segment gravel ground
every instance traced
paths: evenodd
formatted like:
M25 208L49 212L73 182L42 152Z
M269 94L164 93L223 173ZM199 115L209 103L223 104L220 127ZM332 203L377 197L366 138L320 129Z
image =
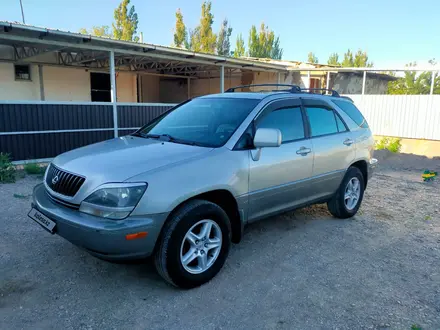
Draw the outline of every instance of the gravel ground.
M14 184L0 185L0 329L254 329L410 329L415 324L424 329L440 329L440 182L422 183L420 177L422 169L440 170L440 160L407 155L391 156L384 152L377 154L382 164L369 184L361 210L354 219L340 220L332 218L324 205L313 206L266 220L247 227L244 240L233 248L224 269L207 285L188 291L178 290L165 284L155 272L151 261L127 264L115 264L96 259L56 235L48 234L26 216L30 206L29 194L39 179L28 177Z

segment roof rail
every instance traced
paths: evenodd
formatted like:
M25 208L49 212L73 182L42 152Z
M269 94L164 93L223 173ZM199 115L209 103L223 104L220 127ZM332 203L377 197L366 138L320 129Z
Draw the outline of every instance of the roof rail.
M284 84L250 84L248 85L243 85L229 88L224 92L228 93L235 92L236 89L240 89L254 87L289 87L289 89L283 90L278 90L280 91L284 91L292 93L298 93L302 92L300 87L296 85Z
M301 92L306 92L313 93L317 91L322 91L321 95L325 95L325 92L330 92L332 97L341 97L338 92L332 89L318 88L300 88Z

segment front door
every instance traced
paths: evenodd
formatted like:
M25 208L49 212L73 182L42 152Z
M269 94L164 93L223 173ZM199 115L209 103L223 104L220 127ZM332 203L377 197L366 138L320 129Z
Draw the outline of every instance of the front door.
M257 160L250 159L249 196L249 213L248 220L253 221L294 207L308 200L307 192L307 180L312 176L313 158L313 150L311 142L307 137L304 122L304 113L299 99L276 101L270 104L256 120L255 128L276 128L280 130L282 135L282 143L280 147L266 148L261 149L261 157Z
M354 141L351 133L342 119L332 107L326 102L322 100L310 99L303 99L303 103L310 126L311 141L314 152L314 160L311 184L313 188L314 199L324 198L335 193L343 178L346 170L355 158L355 150Z

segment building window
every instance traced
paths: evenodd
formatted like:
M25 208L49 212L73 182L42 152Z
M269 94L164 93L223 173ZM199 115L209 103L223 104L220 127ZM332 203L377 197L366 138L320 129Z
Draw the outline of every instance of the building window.
M30 70L30 66L28 65L14 65L15 73L15 79L18 80L26 80L30 81L31 79Z
M111 90L110 75L107 73L102 73L90 72L91 90L91 102L111 102Z

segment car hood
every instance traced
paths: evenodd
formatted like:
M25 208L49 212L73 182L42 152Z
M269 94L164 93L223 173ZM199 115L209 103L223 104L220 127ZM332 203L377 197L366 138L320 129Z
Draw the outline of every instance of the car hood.
M132 136L126 136L94 144L70 151L60 155L54 159L53 163L60 168L73 173L79 174L86 177L87 186L97 186L104 183L111 182L122 182L127 180L134 176L154 169L190 159L211 151L213 148L206 148Z

